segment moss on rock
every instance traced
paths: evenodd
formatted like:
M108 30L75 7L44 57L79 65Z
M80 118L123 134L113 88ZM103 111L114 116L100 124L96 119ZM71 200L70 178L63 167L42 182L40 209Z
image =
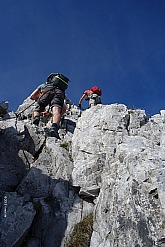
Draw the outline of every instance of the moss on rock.
M64 247L89 247L90 245L90 241L93 230L93 216L92 214L86 217L80 222L76 225L70 238L67 243L65 243Z

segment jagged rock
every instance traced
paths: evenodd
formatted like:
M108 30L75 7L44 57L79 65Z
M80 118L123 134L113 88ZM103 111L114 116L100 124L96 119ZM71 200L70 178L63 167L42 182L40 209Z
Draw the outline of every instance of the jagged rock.
M24 163L26 170L29 170L31 168L31 164L34 163L35 159L35 157L31 154L25 150L19 150L18 155L22 160Z
M9 102L7 101L2 101L0 104L0 108L2 108L7 111L9 106Z
M28 98L24 100L24 102L20 105L16 111L16 113L19 117L23 119L26 118L31 118L32 116L33 111L35 107L35 101L32 101L29 96Z
M12 191L14 190L25 175L26 174L26 170L25 165L23 161L19 156L18 154L19 150L19 146L20 144L17 138L17 134L18 132L14 127L14 120L12 119L13 120L0 121L0 125L1 131L0 140L0 189L6 191Z
M8 113L7 115L8 112L8 110L9 102L7 101L2 101L0 104L0 119L2 119L6 117L7 117Z
M140 110L127 110L123 105L116 105L114 106L101 106L90 109L83 114L77 125L73 139L73 156L74 160L73 179L73 184L84 188L85 184L86 193L93 186L99 185L100 191L98 198L96 199L94 229L90 247L139 246L163 246L164 240L164 210L164 162L162 158L162 150L164 143L164 119L160 114L148 119L144 111ZM96 162L95 156L99 157L100 153L105 155L104 163L101 169L97 169L98 162ZM90 116L97 115L94 119ZM96 181L99 175L99 183Z
M68 181L71 179L72 167L72 161L68 152L65 148L69 146L65 143L66 147L64 145L56 143L56 142L55 138L49 137L51 138L47 138L45 146L42 151L37 160L32 164L31 163L32 168L24 179L20 184L18 188L18 192L22 194L25 194L24 190L28 192L26 193L32 194L33 197L37 197L46 196L50 194L52 179L63 179L63 180ZM51 180L50 177L52 178Z
M74 167L72 175L73 185L76 186L80 186L84 193L89 193L95 195L98 191L101 186L101 177L107 156L112 156L113 160L117 144L121 143L124 135L128 135L127 127L129 116L126 106L122 105L114 105L104 106L98 105L98 106L87 110L83 113L77 124L72 141L72 147L74 163Z
M75 224L79 222L85 216L93 211L93 204L85 202L80 198L71 185L71 177L73 165L72 157L71 142L79 112L74 105L69 106L61 125L59 132L62 140L57 140L56 138L48 137L46 132L50 125L50 121L45 125L41 125L38 127L31 125L30 112L20 118L12 119L12 122L3 122L3 127L5 131L9 124L15 125L15 132L12 133L18 144L17 154L22 161L29 172L24 177L17 187L16 191L18 195L21 195L27 203L32 201L37 212L31 226L32 237L27 239L25 238L23 244L27 246L40 246L42 242L46 246L52 246L55 244L57 247L65 244L65 239L67 239L73 230ZM22 109L18 108L20 112L28 106L23 102ZM68 219L70 219L70 223L68 225Z
M24 198L19 196L14 192L7 193L6 192L2 198L2 200L1 221L0 222L0 246L10 247L13 246L21 246L22 243L27 234L35 215L35 211L31 202L25 203L24 202Z
M1 221L4 225L3 212L4 214L3 199L4 191L11 191L14 205L21 201L21 208L28 205L31 209L31 216L29 222L24 228L24 232L14 240L21 247L38 247L42 245L46 247L52 246L63 247L70 237L75 225L88 215L93 213L93 232L90 247L114 247L133 246L138 247L163 246L165 242L164 217L165 204L164 193L165 175L164 171L165 163L165 111L149 118L143 109L128 109L124 104L98 105L82 112L68 100L68 108L64 118L61 122L59 132L61 140L48 136L47 132L51 124L51 120L36 127L31 124L31 118L32 108L24 111L21 118L12 118L0 122L1 135L0 156L0 199ZM7 221L17 225L17 219L10 216L10 206L7 210ZM19 108L19 112L26 108L30 102L27 98ZM8 230L4 227L2 236L7 236ZM4 245L10 241L3 237Z
M158 194L159 189L157 184L152 182L152 171L159 169L157 164L161 164L160 160L157 156L157 152L152 149L151 143L148 143L146 139L141 137L134 137L130 136L125 138L119 146L119 150L117 150L116 155L120 155L117 162L111 163L111 159L107 163L106 169L107 167L106 177L102 176L102 186L96 205L97 209L96 214L96 220L94 226L94 232L92 237L91 246L130 246L130 242L132 246L153 246L165 232L160 226L163 222L163 218L157 216L160 215L164 215L163 209L160 202L160 197ZM101 231L101 227L98 225L102 225L106 231Z
M42 147L45 141L45 134L43 129L38 129L38 127L33 126L29 123L27 123L24 125L24 129L21 133L22 138L20 140L20 148L21 150L25 150L31 154L31 155L35 156L39 151Z

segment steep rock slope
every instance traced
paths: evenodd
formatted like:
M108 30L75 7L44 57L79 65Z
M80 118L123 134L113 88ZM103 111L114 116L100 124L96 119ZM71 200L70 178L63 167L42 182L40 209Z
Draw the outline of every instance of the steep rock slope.
M99 105L83 112L80 118L80 112L72 103L68 101L68 110L60 129L61 141L47 135L50 123L41 123L39 127L32 126L31 121L32 107L25 109L32 102L27 98L19 108L17 112L22 112L17 120L11 112L8 117L2 118L0 122L1 135L0 154L0 194L1 202L0 207L1 211L0 232L0 246L8 247L13 246L37 247L41 246L48 247L63 247L70 238L75 225L88 215L93 214L93 230L90 247L133 246L139 247L146 246L163 246L165 242L164 221L164 209L165 205L164 198L164 154L165 148L164 111L150 118L146 116L145 111L140 109L132 110L121 104Z
M164 157L164 136L165 132L164 115L164 111L161 111L161 115L156 115L148 119L144 110L129 110L123 105L115 105L99 106L84 112L79 120L72 140L73 150L74 167L72 175L73 181L73 185L81 187L80 192L86 196L91 196L95 197L94 221L94 228L90 247L137 246L164 246L165 241L164 218L164 199L165 177L164 168L165 164Z
M50 125L50 120L46 125L42 121L39 127L32 125L31 122L32 107L25 110L32 102L27 98L22 105L18 108L17 114L21 112L17 119L13 113L9 113L1 119L0 124L1 133L0 168L0 194L1 202L0 206L1 210L0 233L0 246L63 246L66 240L70 235L73 230L75 224L79 222L87 215L93 211L93 204L83 201L77 194L78 189L74 189L71 182L71 176L73 164L71 149L71 141L76 124L80 111L70 101L68 104L68 110L60 129L61 140L48 136L48 129Z

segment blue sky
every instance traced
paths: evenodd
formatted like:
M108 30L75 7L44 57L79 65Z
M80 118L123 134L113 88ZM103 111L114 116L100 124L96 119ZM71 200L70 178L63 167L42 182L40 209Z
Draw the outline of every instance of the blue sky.
M68 97L76 104L85 89L87 89L94 85L100 86L103 92L102 98L103 104L122 103L130 107L145 109L149 115L157 114L161 109L165 109L165 71L164 67L165 61L165 0L22 0L0 0L0 27L1 33L0 58L0 79L1 83L0 100L8 100L10 105L10 110L16 111L18 105L22 103L37 86L45 81L48 75L52 72L58 72L62 73L70 78L70 85L66 92ZM87 102L84 102L82 106L87 107Z

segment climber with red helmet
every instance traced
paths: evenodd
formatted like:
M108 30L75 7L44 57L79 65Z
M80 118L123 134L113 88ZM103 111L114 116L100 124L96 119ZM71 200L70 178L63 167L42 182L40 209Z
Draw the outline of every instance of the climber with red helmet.
M79 102L78 107L81 108L81 104L84 98L86 99L84 100L89 100L89 107L92 107L98 104L102 104L101 99L102 92L100 88L97 86L93 86L91 89L87 90L86 89L79 100Z

